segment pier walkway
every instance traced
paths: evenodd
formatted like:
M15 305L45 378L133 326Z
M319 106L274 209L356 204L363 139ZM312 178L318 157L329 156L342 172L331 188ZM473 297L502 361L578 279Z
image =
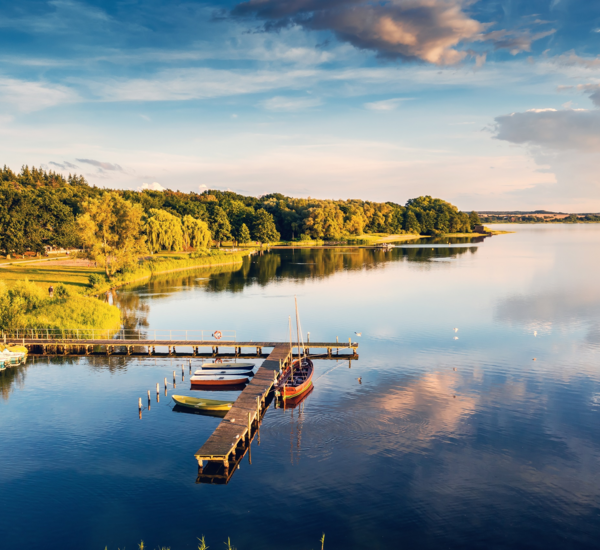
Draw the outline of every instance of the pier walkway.
M222 421L206 442L195 454L199 467L199 476L203 473L204 461L213 461L222 462L224 478L228 478L230 458L235 464L238 453L244 453L259 425L262 413L266 406L267 397L278 377L281 368L285 368L290 363L292 350L289 343L275 345L273 351L263 363Z

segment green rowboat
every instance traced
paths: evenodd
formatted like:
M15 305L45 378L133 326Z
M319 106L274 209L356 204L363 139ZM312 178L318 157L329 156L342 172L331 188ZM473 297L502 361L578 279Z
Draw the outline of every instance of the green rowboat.
M173 395L172 397L176 404L198 410L211 411L227 411L231 409L233 402L216 400L198 398L186 396Z

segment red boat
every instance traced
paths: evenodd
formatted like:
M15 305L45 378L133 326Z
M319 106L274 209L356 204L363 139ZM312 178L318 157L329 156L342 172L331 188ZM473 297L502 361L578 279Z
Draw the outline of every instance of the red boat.
M285 400L297 397L309 390L312 386L312 378L314 371L314 367L312 362L307 356L293 361L291 366L285 371L275 389L277 394Z
M247 375L234 374L236 375L220 375L198 376L191 376L190 381L192 387L205 386L231 386L248 383L248 379Z

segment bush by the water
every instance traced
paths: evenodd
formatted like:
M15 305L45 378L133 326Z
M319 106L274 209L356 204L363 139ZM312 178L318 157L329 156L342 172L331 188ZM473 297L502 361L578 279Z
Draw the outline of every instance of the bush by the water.
M89 328L115 330L119 329L121 323L120 312L118 308L96 299L83 296L65 285L61 284L56 285L53 298L49 296L42 288L27 280L18 281L10 290L4 283L0 281L0 329L7 331L26 328L35 329L47 328L57 330L62 330L78 328Z

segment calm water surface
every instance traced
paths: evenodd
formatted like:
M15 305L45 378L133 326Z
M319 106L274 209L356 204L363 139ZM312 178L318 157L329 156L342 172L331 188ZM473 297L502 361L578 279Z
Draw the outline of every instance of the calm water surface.
M138 418L137 400L175 370L180 372L182 360L165 359L87 358L40 360L0 373L0 547L4 549L134 549L142 538L148 548L194 549L203 534L211 548L221 548L229 536L238 550L283 548L309 550L318 548L321 534L326 533L325 548L596 548L600 539L600 381L598 362L600 355L600 226L517 226L513 235L496 236L479 243L420 243L385 252L360 250L278 251L254 259L236 271L190 271L119 292L116 299L126 314L126 325L141 329L234 329L241 340L286 339L288 315L293 315L293 294L298 296L303 327L313 340L356 339L360 344L358 361L316 361L315 391L294 411L269 408L262 426L260 446L253 442L251 465L246 457L227 486L195 484L198 469L193 455L218 424L219 419L176 413L165 394ZM175 393L192 394L179 375Z

